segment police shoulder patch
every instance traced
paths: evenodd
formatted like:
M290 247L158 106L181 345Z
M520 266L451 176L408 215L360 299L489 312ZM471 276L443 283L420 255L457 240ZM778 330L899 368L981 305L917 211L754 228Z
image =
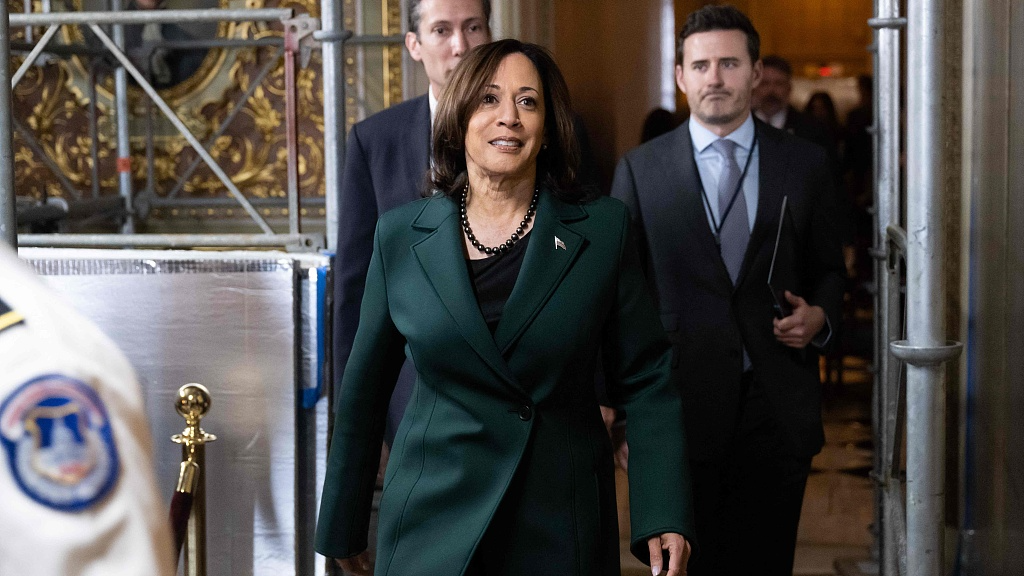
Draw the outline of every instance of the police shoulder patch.
M83 382L66 376L53 374L37 377L19 386L0 405L0 442L3 446L12 475L25 494L41 504L59 510L71 512L87 509L104 497L115 485L119 472L119 461L108 414L95 389Z
M24 317L16 311L11 309L3 300L0 300L0 333L13 326L20 324L24 321Z

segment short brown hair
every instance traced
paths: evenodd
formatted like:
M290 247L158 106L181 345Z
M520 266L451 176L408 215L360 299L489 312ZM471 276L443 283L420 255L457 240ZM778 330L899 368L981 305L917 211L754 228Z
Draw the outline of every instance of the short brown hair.
M752 63L756 63L760 55L760 38L756 29L746 15L735 7L730 5L707 5L690 13L677 39L676 63L681 66L684 62L684 44L686 39L693 34L718 30L737 30L743 32L747 38L747 49Z
M541 46L510 39L506 39L478 46L469 52L454 69L439 100L433 130L432 167L430 173L430 184L435 190L450 196L460 193L467 181L465 151L465 140L470 118L477 110L485 89L490 82L504 58L512 54L523 54L534 64L542 83L545 112L544 126L546 146L537 157L537 182L547 187L559 198L566 201L580 201L583 197L577 184L580 151L575 131L568 87L552 56Z

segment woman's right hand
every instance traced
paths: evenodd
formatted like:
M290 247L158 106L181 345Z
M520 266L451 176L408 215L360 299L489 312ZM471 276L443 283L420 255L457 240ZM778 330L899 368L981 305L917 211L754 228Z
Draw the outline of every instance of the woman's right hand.
M364 551L357 555L342 559L334 558L335 563L343 569L346 574L353 574L357 576L368 576L370 573L370 564L368 551Z

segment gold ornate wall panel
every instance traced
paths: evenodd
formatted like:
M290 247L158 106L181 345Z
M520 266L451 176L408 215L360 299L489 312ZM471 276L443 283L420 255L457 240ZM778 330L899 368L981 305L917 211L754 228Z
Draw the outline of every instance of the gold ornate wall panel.
M347 45L345 50L346 116L346 129L361 120L402 100L402 65L403 43ZM343 0L344 27L358 34L369 35L397 36L402 34L401 2L397 0Z
M93 185L89 115L89 77L87 56L66 59L50 58L46 64L32 67L13 92L13 112L84 197L90 197ZM284 59L278 58L270 72L209 151L247 197L255 199L285 198L287 190ZM159 92L201 142L213 134L278 50L276 46L210 49L194 73L182 82ZM346 77L354 97L345 124L401 100L401 45L347 46L346 51ZM300 196L305 199L324 198L323 99L320 53L315 49L307 67L298 67L296 78ZM152 109L154 157L152 198L162 199L172 191L197 155L154 105ZM240 206L196 204L202 200L231 198L224 186L204 164L185 181L177 197L193 204L153 209L150 219L245 218ZM110 73L103 73L98 86L96 103L99 180L101 195L117 194L116 124L112 112L113 79ZM55 176L17 133L14 140L16 193L37 198L66 195ZM357 9L349 9L354 0L345 0L346 28L358 23L362 33L382 35L401 33L400 0L359 0ZM146 128L146 96L133 84L129 98L133 186L137 197L147 197ZM281 23L220 24L216 35L222 38L253 39L284 36ZM218 0L223 8L287 7L318 18L318 0ZM82 45L83 35L76 27L65 27L60 42ZM260 206L265 218L287 216L287 209L280 206ZM304 216L322 217L324 210L321 202L302 210ZM11 12L22 11L22 1L8 1ZM24 30L11 30L14 42L23 41ZM193 3L179 8L200 6L204 0L181 0ZM12 58L12 71L21 63L21 57ZM366 27L376 19L376 30ZM374 97L366 99L367 87Z

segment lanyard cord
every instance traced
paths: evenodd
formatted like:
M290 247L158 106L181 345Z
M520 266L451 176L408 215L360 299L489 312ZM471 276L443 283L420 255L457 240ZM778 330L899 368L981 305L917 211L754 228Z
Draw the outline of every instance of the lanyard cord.
M716 221L708 196L703 185L699 170L697 170L698 181L700 182L701 194L711 219L713 228L713 233L715 240L717 246L721 246L720 230L735 203L742 188L758 143L757 132L755 122L754 135L750 147L750 151L746 160L738 183L736 189L733 193L730 200L720 221Z

